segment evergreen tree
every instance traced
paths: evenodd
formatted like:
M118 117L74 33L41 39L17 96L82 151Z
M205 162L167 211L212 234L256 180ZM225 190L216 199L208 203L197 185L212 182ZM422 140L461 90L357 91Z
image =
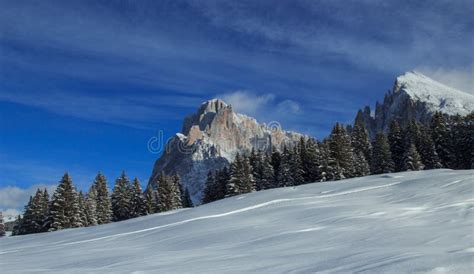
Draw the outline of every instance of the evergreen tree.
M216 186L215 184L216 190L215 189L216 196L216 200L218 200L222 199L226 197L227 185L229 183L230 177L230 173L228 168L224 167L222 170L218 171L217 175Z
M409 148L406 152L404 158L404 170L413 171L421 170L423 169L423 165L421 161L421 158L417 151L415 144L411 144Z
M278 187L294 186L295 185L295 181L293 177L293 172L292 172L290 163L291 159L290 152L285 145L283 153L281 156L281 158L278 171L277 172L277 176L276 180L278 184Z
M43 195L41 200L42 218L43 218L41 232L44 232L49 231L50 227L50 220L49 216L50 208L50 201L48 192L46 188L43 191Z
M18 215L15 221L12 231L12 236L21 235L21 231L22 219L21 215Z
M176 175L171 176L170 181L171 190L172 196L171 195L172 201L172 210L181 208L183 207L182 202L181 184L179 175L174 174Z
M362 158L359 156L363 156L363 158L367 161L365 162L370 162L371 158L372 151L372 147L370 142L368 133L363 123L361 122L358 123L356 122L353 129L351 133L351 143L353 150L354 154L363 154L356 157L357 158Z
M144 194L145 198L146 207L147 211L147 214L151 214L155 213L155 209L157 208L157 204L155 199L156 195L156 191L154 191L152 186L149 184L146 189Z
M98 224L97 219L97 192L94 185L93 184L90 188L88 193L85 199L85 213L88 226L94 226Z
M358 150L355 154L354 152L354 176L359 177L366 176L370 174L370 168L368 163L362 151Z
M434 143L431 136L430 129L421 125L421 131L419 147L418 151L421 157L421 160L424 165L424 169L436 169L442 167L440 160L436 151Z
M259 180L257 184L257 190L259 190L268 189L273 187L275 183L274 182L275 177L274 176L274 172L273 167L271 163L271 157L267 155L263 155L262 157L261 164L259 170Z
M393 120L390 125L388 137L389 144L394 165L394 171L402 171L404 166L404 161L405 147L403 134L398 122L395 120Z
M132 212L131 199L131 189L130 180L123 170L120 177L116 179L115 185L111 197L112 212L113 216L113 221L119 221L126 220L132 217L131 210Z
M209 171L207 177L205 185L204 194L202 201L203 205L217 200L217 196L216 191L217 190L216 183L216 178L215 174L211 171Z
M189 208L194 207L189 191L187 187L186 187L183 193L185 193L182 196L182 207L185 208Z
M448 126L444 116L441 112L436 112L433 116L430 125L432 139L434 143L435 149L443 167L449 167L452 159L452 153L450 137Z
M318 156L318 160L320 164L319 168L318 166L320 179L321 182L338 180L343 178L342 170L338 165L336 161L332 158L330 150L329 141L330 140L326 139L319 145L320 151Z
M83 226L80 217L80 213L78 201L78 196L76 190L74 186L71 178L68 173L65 173L58 186L52 198L50 209L51 226L49 230L58 230L68 228L80 227Z
M382 133L378 133L373 144L372 163L371 168L373 174L389 173L394 171L394 165L392 159L389 145L386 136Z
M282 156L280 152L274 147L272 147L271 162L274 172L274 186L272 187L277 187L279 186L278 179L278 172L280 169L280 165Z
M0 212L0 238L5 236L6 235L5 231L5 227L3 219L3 215L1 211Z
M246 157L240 156L240 154L237 154L234 161L231 165L230 175L230 179L226 187L226 196L232 196L253 191L254 189L254 182L251 167L249 161Z
M304 153L301 154L302 162L304 173L305 182L316 182L321 180L320 172L319 167L321 165L319 155L319 150L318 143L314 139L310 139L300 148L304 149Z
M469 169L473 167L474 163L474 112L464 117L461 117L458 115L451 117L450 122L452 145L452 151L451 164L452 168L461 169Z
M329 145L331 156L336 162L336 166L340 168L343 176L341 179L345 178L349 178L353 177L353 169L354 165L353 160L354 159L353 154L351 143L351 139L342 125L337 123L334 127L329 138Z
M106 178L103 174L99 172L96 177L93 185L97 193L96 200L96 208L97 224L105 224L111 222L112 218L112 213L111 202L108 191Z
M134 217L145 216L147 213L147 207L146 202L144 196L143 198L142 189L139 181L136 177L133 181L133 185L131 191L131 216Z
M162 212L177 209L182 207L179 177L175 175L176 176L168 177L162 172L158 180L158 185L157 194L158 198L157 202L159 211Z
M85 227L89 226L88 221L86 209L86 199L81 190L78 195L78 200L80 220L83 226Z
M293 180L293 185L300 185L304 183L305 183L303 164L301 158L300 149L299 151L298 146L296 146L290 151L289 158L289 164L291 171L291 176Z

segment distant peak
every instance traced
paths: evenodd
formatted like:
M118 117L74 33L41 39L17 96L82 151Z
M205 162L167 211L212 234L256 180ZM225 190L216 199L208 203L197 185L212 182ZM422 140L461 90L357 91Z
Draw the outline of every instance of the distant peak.
M211 112L215 113L219 110L228 107L228 106L224 101L220 99L215 98L210 100L209 100L202 103L199 112L202 113L207 113Z

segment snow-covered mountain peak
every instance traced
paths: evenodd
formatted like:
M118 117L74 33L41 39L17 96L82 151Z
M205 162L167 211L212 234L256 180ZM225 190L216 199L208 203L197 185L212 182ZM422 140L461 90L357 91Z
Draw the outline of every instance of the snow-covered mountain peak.
M429 110L434 111L440 111L447 114L452 115L458 114L462 115L466 115L473 111L474 111L474 96L445 85L436 81L421 73L416 71L411 71L405 73L397 78L395 84L394 93L404 92L410 96L415 101L419 101L425 103Z
M436 81L425 75L416 71L409 71L397 77L393 89L386 94L382 104L377 102L373 116L370 107L366 106L363 110L359 110L355 120L356 123L362 123L368 130L371 137L374 138L376 133L380 131L386 131L393 120L397 121L403 126L413 120L425 124L429 123L433 114L438 111L450 115L454 115L458 114L464 116L474 111L474 96L445 85Z

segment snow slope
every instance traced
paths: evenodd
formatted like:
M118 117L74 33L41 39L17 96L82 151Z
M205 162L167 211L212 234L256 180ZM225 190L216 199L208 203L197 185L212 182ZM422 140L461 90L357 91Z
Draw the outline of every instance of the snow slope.
M0 239L0 273L27 272L128 272L139 271L152 272L203 273L244 272L277 273L290 271L298 273L319 272L342 273L350 272L373 273L405 273L409 272L434 273L472 273L474 269L474 171L433 170L378 175L335 182L309 184L293 188L274 189L230 198L195 208L148 216L127 221L94 227L68 230L51 233L4 238Z

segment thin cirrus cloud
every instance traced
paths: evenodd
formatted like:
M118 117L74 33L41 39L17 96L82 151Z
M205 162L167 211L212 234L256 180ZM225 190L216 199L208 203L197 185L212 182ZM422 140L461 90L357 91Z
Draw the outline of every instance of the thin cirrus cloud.
M42 1L34 5L19 1L6 3L0 12L2 63L16 71L18 75L33 74L39 79L50 78L67 82L77 79L88 82L81 88L88 91L90 83L99 84L106 89L120 88L110 101L104 102L100 93L92 96L76 90L74 96L80 101L66 110L59 108L53 102L62 100L57 93L71 93L67 86L52 94L52 103L34 99L36 95L21 79L17 79L14 87L19 87L0 99L23 103L86 119L91 119L147 129L149 122L157 117L179 117L173 108L178 100L169 100L170 93L180 93L179 102L196 102L208 99L209 94L221 94L227 90L249 90L270 91L267 95L254 94L256 101L239 108L251 115L258 110L253 104L284 104L276 109L292 112L297 119L291 119L292 126L306 125L309 119L302 113L315 109L326 109L340 119L347 120L363 103L361 97L380 95L389 87L378 85L376 77L393 77L404 71L420 66L437 77L464 87L472 86L468 79L473 64L468 47L472 34L468 19L473 7L462 0L452 4L434 0L427 4L364 1L356 3L341 1L300 1L270 3L257 1L181 1L165 2L145 1L115 4L93 4ZM124 117L120 113L121 105L127 103L131 111ZM267 113L265 119L281 119L278 111ZM0 78L3 82L11 82L10 72L3 72ZM349 102L341 109L339 100L349 96ZM82 103L88 103L89 113L81 113ZM162 102L160 106L142 103L146 101ZM377 89L367 93L372 83L377 83ZM191 111L196 107L186 103L183 107ZM148 91L132 95L137 88ZM289 91L297 93L298 97L289 95Z

